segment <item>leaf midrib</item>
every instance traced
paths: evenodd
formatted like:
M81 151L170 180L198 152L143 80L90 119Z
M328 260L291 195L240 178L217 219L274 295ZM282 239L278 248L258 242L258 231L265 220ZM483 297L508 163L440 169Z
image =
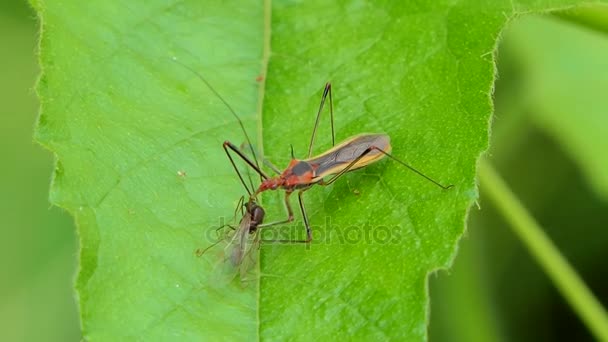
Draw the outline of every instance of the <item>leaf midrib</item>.
M262 120L265 91L265 87L267 78L267 72L271 49L270 43L271 35L271 12L272 0L264 0L263 9L263 46L260 75L262 76L258 89L258 98L255 118L257 122L257 135L256 139L259 153L262 158L264 157L263 138L263 129ZM257 277L256 292L256 300L257 304L256 311L256 319L257 323L256 336L256 340L260 341L260 299L261 295L260 286L260 277ZM258 255L258 261L256 264L256 273L260 275L261 269L260 271L259 253Z

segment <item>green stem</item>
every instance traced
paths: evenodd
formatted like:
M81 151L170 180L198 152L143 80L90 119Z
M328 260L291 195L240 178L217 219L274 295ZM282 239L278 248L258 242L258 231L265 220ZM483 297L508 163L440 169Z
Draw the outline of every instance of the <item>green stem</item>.
M558 250L534 219L529 214L492 166L487 160L482 159L479 165L479 174L480 184L483 190L494 203L511 225L514 231L526 246L530 252L551 279L560 292L598 340L603 341L608 341L608 315L602 306L576 272Z

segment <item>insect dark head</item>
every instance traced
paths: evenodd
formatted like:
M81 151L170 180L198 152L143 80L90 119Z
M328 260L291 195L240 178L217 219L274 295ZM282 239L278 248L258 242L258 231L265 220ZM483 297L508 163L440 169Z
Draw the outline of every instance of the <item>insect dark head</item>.
M253 233L257 228L257 226L263 222L265 216L265 212L263 208L260 206L254 201L250 201L245 204L245 205L247 213L251 215L250 231L248 232Z

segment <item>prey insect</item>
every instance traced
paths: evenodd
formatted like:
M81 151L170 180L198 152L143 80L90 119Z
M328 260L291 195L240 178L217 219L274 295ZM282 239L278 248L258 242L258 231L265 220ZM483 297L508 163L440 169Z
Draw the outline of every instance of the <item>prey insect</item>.
M204 249L195 251L197 255L201 256L221 242L227 242L221 253L221 259L214 268L213 274L222 278L217 284L224 284L233 280L236 274L240 274L240 278L243 283L247 280L248 273L256 262L257 257L256 253L260 246L261 241L259 231L264 225L265 211L262 206L258 204L252 192L254 187L250 176L249 181L251 188L243 181L243 185L247 192L247 197L241 196L235 210L234 217L235 222L240 209L241 217L238 226L233 226L229 224L225 224L216 229L217 232L221 229L226 229L222 238Z
M331 89L331 83L327 83L325 87L317 114L308 150L308 156L304 159L296 159L292 153L292 158L286 169L281 172L275 167L271 167L277 176L269 177L260 167L229 141L225 141L223 145L225 151L239 177L243 180L229 151L234 152L261 176L262 182L251 198L255 198L264 191L281 189L285 190L284 202L287 210L288 218L275 224L293 222L294 216L289 200L292 193L297 191L299 204L306 230L306 239L291 242L312 242L312 232L302 197L303 193L314 185L328 186L348 172L360 169L387 157L395 161L441 188L445 190L454 186L452 185L443 185L390 154L391 150L390 137L385 134L374 134L366 133L353 136L336 145L333 118L333 107ZM327 96L329 101L332 137L332 148L317 156L312 156L312 151L320 118Z
M221 276L226 283L231 281L237 273L240 274L241 281L245 281L250 270L255 263L256 258L255 253L259 246L260 241L258 232L258 229L263 222L265 214L264 209L255 201L249 198L246 202L242 196L238 203L235 213L235 218L240 207L241 211L241 218L237 227L226 225L219 227L218 230L228 227L230 229L226 235L221 239L202 250L197 250L196 255L201 256L224 240L227 244L223 249L222 258L215 266L220 269L213 272Z

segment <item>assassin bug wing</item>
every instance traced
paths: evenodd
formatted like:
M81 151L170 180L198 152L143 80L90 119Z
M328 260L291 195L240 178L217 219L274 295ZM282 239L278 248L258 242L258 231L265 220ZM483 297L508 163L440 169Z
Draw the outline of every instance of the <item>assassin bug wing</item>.
M387 153L391 153L390 137L385 134L360 134L347 139L343 142L324 153L318 156L306 160L307 163L317 166L315 173L315 179L319 179L339 172L356 159L372 146ZM377 150L372 150L352 165L349 172L364 167L381 159L387 155Z

